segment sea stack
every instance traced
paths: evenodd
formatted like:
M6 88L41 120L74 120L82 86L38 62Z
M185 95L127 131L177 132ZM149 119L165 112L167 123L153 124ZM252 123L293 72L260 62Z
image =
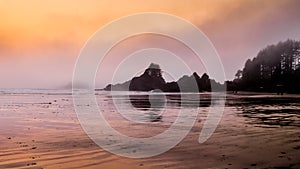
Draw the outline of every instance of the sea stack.
M162 76L161 72L162 72L159 65L154 63L151 63L147 69L146 69L142 75L138 77L134 77L131 81L129 88L130 91L149 91L153 90L158 89L163 91L165 87L166 83Z

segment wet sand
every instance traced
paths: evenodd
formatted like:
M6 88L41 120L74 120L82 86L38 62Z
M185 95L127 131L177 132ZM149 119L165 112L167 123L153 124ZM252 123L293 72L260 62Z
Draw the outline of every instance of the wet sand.
M167 152L155 157L140 159L130 159L111 154L103 150L92 141L85 133L80 125L73 107L72 96L67 94L0 94L0 168L108 168L131 168L204 168L300 168L300 108L299 97L295 95L282 97L270 95L229 95L222 119L217 129L209 140L202 144L198 143L199 134L206 116L205 112L200 114L195 125L185 139L175 147ZM145 137L149 136L141 126L124 122L110 113L108 117L114 127L125 134L140 137ZM153 121L145 124L152 128L153 134L160 133L172 124L168 117L171 115L163 115L162 120ZM98 100L105 104L111 104L107 98L97 94ZM204 112L208 109L204 105L200 110ZM108 108L106 112L115 112ZM128 126L132 127L129 131Z

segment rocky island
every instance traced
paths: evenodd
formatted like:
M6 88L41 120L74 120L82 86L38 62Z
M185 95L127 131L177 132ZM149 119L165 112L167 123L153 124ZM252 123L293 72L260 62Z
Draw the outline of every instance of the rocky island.
M143 74L137 77L133 77L132 79L121 84L110 84L105 87L104 90L111 91L153 91L153 90L165 92L198 92L211 91L211 84L218 88L222 88L223 86L222 84L218 83L214 80L209 78L209 77L205 72L201 77L195 72L189 76L185 75L177 81L170 82L166 82L162 75L162 71L159 65L154 63L151 63L148 68L146 68Z

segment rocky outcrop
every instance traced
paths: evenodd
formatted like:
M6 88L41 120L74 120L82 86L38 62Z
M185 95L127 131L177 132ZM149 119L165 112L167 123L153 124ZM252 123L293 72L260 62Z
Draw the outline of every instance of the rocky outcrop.
M124 83L112 85L113 84L109 84L102 90L111 91L128 91L130 83L132 82L130 80L125 82Z
M103 90L124 91L151 91L157 89L164 92L196 92L211 91L211 85L215 88L220 88L220 89L224 86L220 84L209 78L209 77L205 72L201 77L195 72L190 76L185 75L175 82L171 82L167 83L162 76L160 68L158 64L151 63L150 65L144 72L141 76L135 77L128 81L122 84L111 85L111 84L107 85Z
M134 77L131 81L129 86L129 90L132 91L150 91L155 89L159 89L163 91L165 87L166 83L161 74L161 70L158 64L151 63L149 67L146 69L142 75L138 77Z

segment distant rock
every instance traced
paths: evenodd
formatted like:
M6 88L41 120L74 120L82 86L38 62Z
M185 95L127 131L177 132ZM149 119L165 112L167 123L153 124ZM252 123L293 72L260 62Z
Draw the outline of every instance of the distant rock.
M178 87L179 87L179 90L175 92L196 92L211 91L211 88L209 76L205 73L200 77L195 71L191 76L184 75L183 77L182 77L176 82ZM165 89L168 90L169 90L169 88Z
M104 89L104 90L109 91L128 91L129 87L131 81L130 80L125 82L124 83L112 85L113 84L108 84Z

